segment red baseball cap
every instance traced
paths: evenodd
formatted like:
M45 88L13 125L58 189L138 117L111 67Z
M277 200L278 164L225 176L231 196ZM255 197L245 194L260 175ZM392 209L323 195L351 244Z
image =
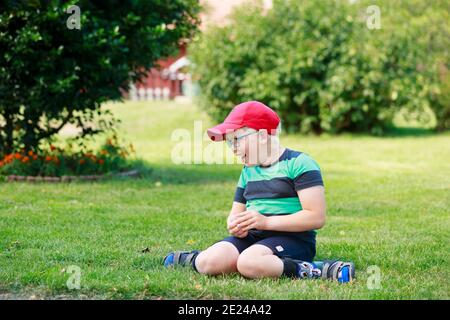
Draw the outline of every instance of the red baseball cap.
M207 130L208 136L214 141L220 141L224 140L225 133L226 134L243 127L248 127L257 130L266 129L269 134L274 135L276 134L276 130L280 122L280 120L276 112L261 102L255 101L248 101L235 106L226 118L223 123Z

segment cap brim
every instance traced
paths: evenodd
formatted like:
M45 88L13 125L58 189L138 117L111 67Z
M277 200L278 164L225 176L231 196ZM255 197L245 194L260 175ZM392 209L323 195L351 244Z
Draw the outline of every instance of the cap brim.
M225 138L225 134L230 133L242 127L242 125L240 124L227 123L223 123L207 130L208 135L212 141L223 141Z

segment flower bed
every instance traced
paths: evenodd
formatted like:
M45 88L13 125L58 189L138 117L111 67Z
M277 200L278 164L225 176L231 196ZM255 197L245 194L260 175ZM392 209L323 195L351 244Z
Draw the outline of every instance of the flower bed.
M0 160L0 175L6 176L7 181L51 182L67 182L79 180L93 181L116 175L128 169L129 171L129 163L127 158L134 153L134 149L132 145L125 147L121 146L117 143L116 137L107 140L105 144L96 151L73 151L69 148L65 150L51 145L47 149L36 151L23 149L19 151L5 155Z
M68 175L59 177L53 176L31 176L9 175L5 178L7 182L24 182L39 183L43 182L52 183L66 182L87 181L96 181L112 177L132 177L134 178L142 176L138 170L130 170L113 174L95 175L66 176Z

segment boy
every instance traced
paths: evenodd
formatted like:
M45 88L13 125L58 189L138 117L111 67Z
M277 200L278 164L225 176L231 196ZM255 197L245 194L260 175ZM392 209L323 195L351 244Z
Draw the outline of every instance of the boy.
M240 157L244 165L240 176L231 210L227 220L227 228L231 235L200 252L196 250L188 252L178 251L169 253L164 260L165 267L176 265L191 266L199 273L210 275L226 274L237 272L248 278L276 277L285 276L299 278L328 278L342 282L352 281L354 274L354 264L338 261L312 262L316 252L315 230L324 227L326 208L323 182L318 164L306 154L283 147L279 142L278 135L280 120L276 113L261 102L249 101L236 106L222 123L208 130L209 137L214 141L226 141L236 156Z

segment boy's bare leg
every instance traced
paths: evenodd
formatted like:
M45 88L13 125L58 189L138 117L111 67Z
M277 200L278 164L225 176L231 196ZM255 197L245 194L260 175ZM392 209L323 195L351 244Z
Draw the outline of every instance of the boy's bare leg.
M239 256L239 252L237 248L232 244L225 241L221 241L213 245L205 250L200 252L196 258L195 262L195 266L198 272L209 275L213 275L226 274L230 273L237 272L237 261Z
M251 246L242 252L239 256L237 263L237 268L239 272L244 276L248 278L276 277L280 277L283 272L283 263L281 259L275 255L273 253L271 249L263 245L256 244Z

